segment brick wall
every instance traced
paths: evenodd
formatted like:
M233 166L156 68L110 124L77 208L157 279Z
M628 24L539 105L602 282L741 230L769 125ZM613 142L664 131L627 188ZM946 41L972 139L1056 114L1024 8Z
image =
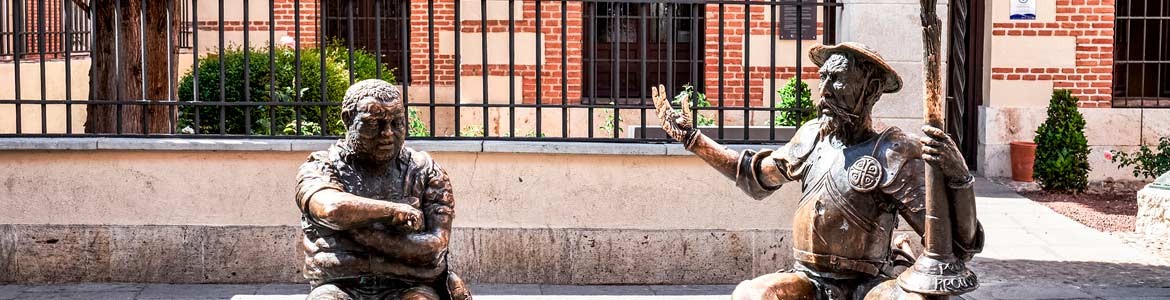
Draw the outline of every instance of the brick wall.
M1056 4L1055 22L998 22L993 24L992 36L1045 36L1076 37L1075 67L1057 68L997 67L991 70L992 80L1027 81L1045 81L1052 80L1054 88L1071 90L1074 95L1080 98L1079 106L1084 107L1112 107L1114 11L1114 0L1054 0Z
M274 0L271 13L275 23L269 23L269 11L252 11L246 24L243 20L205 20L197 21L199 31L207 31L218 32L222 23L224 32L244 32L246 27L248 31L268 31L274 28L278 39L283 36L289 36L298 39L303 47L313 47L317 41L319 17L319 8L317 0ZM198 11L201 19L211 18L218 19L218 11ZM241 10L239 6L225 6L224 10ZM296 31L299 26L301 35L296 35ZM234 4L242 5L240 1ZM224 2L227 5L233 2ZM297 6L299 3L299 16Z

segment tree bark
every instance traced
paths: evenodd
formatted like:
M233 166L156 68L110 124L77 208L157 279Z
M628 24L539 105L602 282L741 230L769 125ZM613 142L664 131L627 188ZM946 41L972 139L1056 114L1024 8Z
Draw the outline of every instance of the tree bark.
M93 29L94 38L91 56L90 93L86 125L86 133L154 134L171 132L172 126L171 117L173 108L168 105L151 104L166 102L170 99L170 85L177 82L175 75L177 67L167 61L175 46L178 26L177 22L167 26L167 20L176 20L168 17L167 1L133 0L96 0L91 3L94 10L93 20L95 25ZM112 101L134 101L140 103L100 103Z

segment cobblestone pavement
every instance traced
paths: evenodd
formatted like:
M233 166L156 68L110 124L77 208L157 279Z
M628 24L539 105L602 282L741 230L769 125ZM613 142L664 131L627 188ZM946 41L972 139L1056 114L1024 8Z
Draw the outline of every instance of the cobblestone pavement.
M986 249L967 265L980 276L981 288L962 297L969 300L1031 299L1170 299L1170 258L1165 250L1170 242L1152 240L1131 234L1111 234L1099 232L1056 213L1044 206L1022 197L1006 186L980 179L977 188L979 216L986 232ZM31 299L137 299L146 300L171 299L182 300L205 299L304 299L309 287L302 284L226 285L190 285L106 283L26 286L16 285L0 285L0 300ZM733 285L690 286L579 286L474 284L473 289L478 300L540 300L563 299L594 300L626 299L667 300L727 300Z

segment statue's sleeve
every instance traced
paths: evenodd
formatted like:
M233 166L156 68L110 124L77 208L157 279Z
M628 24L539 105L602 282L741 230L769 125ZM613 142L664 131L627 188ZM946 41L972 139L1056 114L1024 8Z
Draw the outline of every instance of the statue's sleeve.
M300 167L297 174L296 201L302 212L307 212L308 200L316 193L325 189L331 189L343 191L342 186L337 182L336 174L329 165L326 151L313 152Z
M776 150L744 150L740 155L736 176L736 186L755 199L763 199L777 190L785 183L803 178L804 162L807 157L815 147L820 129L820 120L815 120L807 123L798 130L791 141Z

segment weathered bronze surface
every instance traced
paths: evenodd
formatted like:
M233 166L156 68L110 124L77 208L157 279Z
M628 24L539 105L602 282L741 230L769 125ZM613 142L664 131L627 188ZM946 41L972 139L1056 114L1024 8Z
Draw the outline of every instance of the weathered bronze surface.
M927 234L926 165L934 166L944 179L942 201L949 206L946 234L934 236L945 238L957 263L966 262L983 248L983 231L975 216L975 202L971 184L973 180L955 143L940 128L924 125L921 138L895 127L878 131L871 123L871 109L883 94L897 92L902 84L900 77L876 52L861 44L845 43L835 46L815 46L809 54L820 69L820 95L814 104L821 116L801 126L790 142L778 149L737 153L726 148L700 133L689 123L691 111L685 104L681 113L673 111L663 86L652 90L659 117L667 133L728 178L750 196L761 200L788 182L799 181L803 192L794 214L793 243L794 268L743 282L735 290L733 299L912 299L936 297L908 291L893 279L916 260L904 240L892 249L893 232L900 214L919 235ZM942 215L935 210L931 216Z
M312 153L299 170L296 201L301 211L304 236L302 247L306 257L304 275L313 287L308 299L401 299L456 300L471 299L470 293L462 280L449 270L447 255L452 220L454 216L454 196L446 172L424 152L417 152L403 145L407 129L405 110L400 92L387 82L373 79L359 82L350 87L343 99L341 117L347 129L346 136L327 150Z

